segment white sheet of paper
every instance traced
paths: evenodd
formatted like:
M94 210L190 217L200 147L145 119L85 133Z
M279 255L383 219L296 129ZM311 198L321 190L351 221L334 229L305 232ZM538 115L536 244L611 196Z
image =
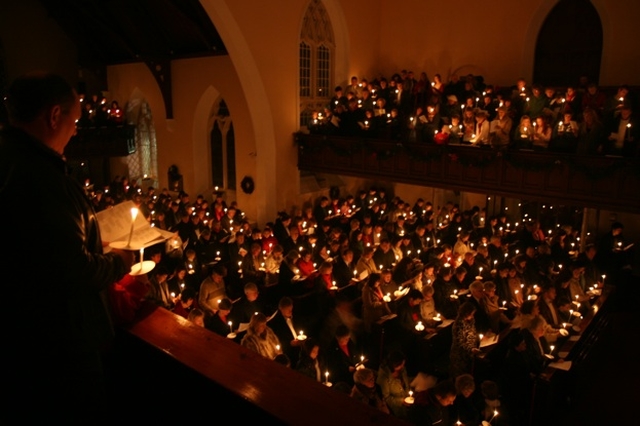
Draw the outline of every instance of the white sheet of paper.
M494 335L490 336L483 336L482 340L480 342L480 348L490 346L498 342L498 335Z
M444 319L441 324L436 327L439 328L444 328L452 324L455 321L452 319Z
M572 361L566 361L562 362L551 362L548 367L550 367L561 370L569 371L572 365Z
M123 242L126 244L129 240L132 220L131 213L131 209L136 207L132 200L117 204L112 208L101 211L96 214L100 229L101 236L103 241L111 243L116 242ZM147 247L163 241L168 238L163 235L160 230L151 226L141 213L138 213L134 222L134 229L131 238L131 247ZM173 235L171 232L167 234ZM105 251L109 251L107 247Z

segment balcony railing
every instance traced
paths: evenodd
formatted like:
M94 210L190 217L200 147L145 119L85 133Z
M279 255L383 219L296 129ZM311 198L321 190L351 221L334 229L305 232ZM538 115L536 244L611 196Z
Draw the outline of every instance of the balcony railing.
M135 152L135 126L129 125L94 127L78 128L77 133L70 141L65 150L65 154L67 158L74 159L99 158L126 156Z
M640 213L640 159L614 156L580 156L572 154L518 150L498 151L492 149L465 145L442 145L373 139L354 138L297 133L294 138L298 145L298 168L302 170L336 174L471 192L492 194L523 199L636 213Z

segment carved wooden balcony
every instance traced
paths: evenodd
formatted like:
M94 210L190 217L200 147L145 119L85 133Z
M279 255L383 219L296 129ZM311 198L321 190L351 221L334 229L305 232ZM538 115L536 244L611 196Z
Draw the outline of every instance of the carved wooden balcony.
M65 150L66 157L70 159L77 159L115 157L126 156L135 152L135 126L129 125L113 125L111 126L78 128L77 133L70 141Z
M640 213L640 159L636 158L601 156L580 156L572 154L512 150L499 152L492 149L465 145L445 145L307 134L298 133L294 136L298 146L298 169L308 171L337 174L471 192L493 194L521 199L534 200L636 213Z

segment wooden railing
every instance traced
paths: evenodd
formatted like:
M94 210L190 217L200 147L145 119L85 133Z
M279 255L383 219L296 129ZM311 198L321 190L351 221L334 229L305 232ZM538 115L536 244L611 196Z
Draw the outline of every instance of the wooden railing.
M78 128L76 135L70 141L65 150L66 157L70 159L102 158L126 156L135 152L135 126L129 125L111 125L113 126L94 127Z
M139 390L128 391L135 395L143 392L147 401L166 401L166 407L158 406L149 412L153 419L167 419L167 415L183 410L181 420L198 420L219 421L233 419L234 423L249 424L258 414L262 424L315 425L403 425L407 423L362 403L335 389L329 388L275 362L266 359L234 342L195 325L161 307L144 314L133 325L120 329L119 343L128 377L122 387L138 386ZM127 395L127 389L119 389L123 394ZM180 389L174 389L175 383L179 384Z
M546 368L536 381L533 404L534 417L539 421L546 422L550 421L551 414L560 410L568 410L566 400L569 395L576 374L589 374L590 372L583 371L582 365L590 356L609 326L610 318L609 311L611 307L609 299L616 287L610 286L605 286L602 295L595 300L592 307L575 328L569 324L571 337L559 339L554 353L555 359L562 359L566 362L571 362L568 371L561 370L548 366Z
M298 133L293 136L298 146L298 168L302 170L368 178L463 191L500 195L522 199L629 212L640 213L640 159L635 158L604 156L581 156L561 153L512 150L502 152L491 149L464 145L445 145L307 134Z

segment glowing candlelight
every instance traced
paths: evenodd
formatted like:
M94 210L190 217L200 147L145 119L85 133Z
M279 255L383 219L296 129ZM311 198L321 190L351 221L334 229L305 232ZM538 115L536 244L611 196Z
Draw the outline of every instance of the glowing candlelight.
M139 270L142 271L143 267L143 266L144 248L141 248L140 251L140 259Z
M408 395L404 400L405 403L409 405L413 404L415 400L414 401L413 392L412 390L409 390Z
M138 208L131 208L131 215L132 219L131 223L130 232L128 240L127 246L130 246L132 237L134 230L135 221L137 217L139 211Z

